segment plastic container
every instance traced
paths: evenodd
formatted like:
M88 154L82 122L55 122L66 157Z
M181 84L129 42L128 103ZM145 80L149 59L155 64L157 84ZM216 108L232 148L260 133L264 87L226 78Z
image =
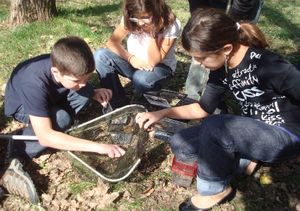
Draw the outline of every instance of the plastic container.
M184 163L182 162L177 160L175 156L174 155L172 162L172 178L174 183L180 186L186 187L190 187L197 172L197 161L193 161L188 163Z

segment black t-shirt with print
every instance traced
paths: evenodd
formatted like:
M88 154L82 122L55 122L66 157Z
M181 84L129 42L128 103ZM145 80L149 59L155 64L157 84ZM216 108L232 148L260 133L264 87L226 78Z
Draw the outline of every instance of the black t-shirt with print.
M286 128L300 136L300 71L294 66L275 53L265 49L249 48L245 56L240 64L226 73L224 68L215 71L211 71L205 92L199 102L202 108L209 113L212 113L217 106L219 101L227 90L231 92L235 98L239 103L243 116L251 117L266 122L267 124L281 126Z
M8 116L12 116L16 112L18 108L22 105L24 106L25 113L35 116L46 117L50 117L50 106L58 105L66 99L66 97L70 90L64 88L61 84L56 82L51 73L51 66L50 54L44 54L36 57L25 61L19 64L14 70L7 84L5 96L5 114Z

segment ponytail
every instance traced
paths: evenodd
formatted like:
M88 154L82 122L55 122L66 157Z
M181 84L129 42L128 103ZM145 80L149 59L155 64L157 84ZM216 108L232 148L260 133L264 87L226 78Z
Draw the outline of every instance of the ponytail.
M240 23L240 29L238 30L239 34L239 43L243 45L256 47L257 48L265 48L269 47L269 44L268 44L264 35L260 29L255 25L250 23L245 22L241 22L243 23Z

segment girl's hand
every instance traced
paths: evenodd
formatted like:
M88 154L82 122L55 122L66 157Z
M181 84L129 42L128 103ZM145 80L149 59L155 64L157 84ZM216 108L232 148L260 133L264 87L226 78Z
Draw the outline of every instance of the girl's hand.
M99 89L94 89L94 94L93 99L99 102L103 107L107 107L107 104L112 97L112 91L109 89L101 88Z
M138 123L140 128L144 128L146 130L150 130L152 125L157 122L165 116L159 111L155 111L157 112L147 112L139 113L137 114L135 119L136 123Z
M142 60L133 55L131 55L128 60L128 61L134 68L146 71L152 71L154 67L146 63Z
M125 154L125 150L120 147L116 145L108 144L100 144L99 147L99 149L98 153L101 154L107 154L110 158L114 158L123 156Z

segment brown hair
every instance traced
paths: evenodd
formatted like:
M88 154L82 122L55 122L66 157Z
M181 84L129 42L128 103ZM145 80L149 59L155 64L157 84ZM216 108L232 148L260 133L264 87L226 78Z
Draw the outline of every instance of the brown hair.
M154 30L152 34L153 37L157 37L157 34L162 31L163 31L167 28L172 24L173 24L176 18L175 14L171 11L170 7L163 1L165 0L125 0L123 9L124 23L124 24L128 31L132 32L133 33L138 33L142 32L142 28L138 26L138 24L130 21L129 18L134 17L138 17L140 13L146 12L152 15L152 22L154 26Z
M95 65L93 54L90 48L86 42L82 39L78 37L74 36L70 36L63 38L59 39L54 45L51 52L51 56L52 66L57 68L63 75L72 75L78 77L83 76L94 71Z
M207 52L215 52L222 48L225 44L242 44L247 46L251 46L259 48L265 48L269 46L263 34L258 27L250 23L245 22L241 22L239 27L236 21L235 21L230 17L222 11L217 9L200 9L195 11L184 28L182 34L182 44L184 48L189 52L196 52L200 51Z

